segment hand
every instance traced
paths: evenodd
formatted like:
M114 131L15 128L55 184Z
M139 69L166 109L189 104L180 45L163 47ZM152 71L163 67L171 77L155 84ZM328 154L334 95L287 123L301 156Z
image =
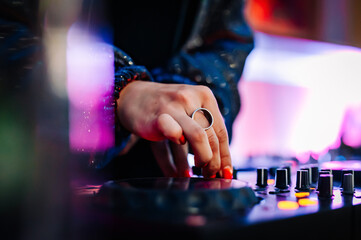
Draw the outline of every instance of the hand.
M175 172L180 176L185 167L189 169L184 148L180 149L185 143L185 138L191 147L195 156L195 166L203 168L203 175L206 177L214 177L218 171L222 177L228 178L232 178L232 167L229 149L228 136L226 128L215 98L210 89L204 86L195 86L179 84L165 84L141 81L134 81L126 86L121 92L118 100L117 114L122 125L131 132L145 139L156 142L163 141L168 139L172 142L171 147L173 151ZM214 119L214 123L212 127L206 131L202 127L202 126L190 117L194 110L201 107L206 108L212 113ZM166 175L172 175L170 157L157 157L158 162Z

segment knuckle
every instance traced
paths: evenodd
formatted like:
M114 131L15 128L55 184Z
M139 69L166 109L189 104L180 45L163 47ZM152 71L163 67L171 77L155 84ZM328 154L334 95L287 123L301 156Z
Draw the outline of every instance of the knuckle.
M198 142L203 142L206 138L206 134L204 130L199 126L198 128L198 126L194 128L191 134L192 140L195 142L200 143Z
M182 87L175 93L175 97L174 100L184 105L189 105L191 101L191 96L189 91L186 87Z
M212 91L209 87L201 85L197 86L198 90L203 97L203 98L207 99L211 99L214 98L213 92Z
M211 161L213 162L208 165L209 166L208 169L209 172L215 173L219 171L220 171L220 167L221 167L220 163L217 161Z
M208 140L211 148L217 151L218 151L219 145L218 139L216 135L214 134L212 134L208 136Z
M211 163L212 157L206 158L203 157L202 159L197 159L196 163L195 161L197 167L200 167L206 169L208 172L209 168L209 164Z
M219 131L218 129L216 133L219 140L219 142L228 142L228 135L227 131L225 127L220 128Z
M169 114L171 109L171 106L169 104L169 100L168 102L166 101L159 101L157 108L158 109L154 112L157 114L159 114L159 116L163 114Z
M168 118L166 114L161 114L157 117L156 118L156 124L157 128L162 130L164 129L166 125L167 119Z
M156 122L158 126L159 126L163 125L166 120L166 116L167 118L166 114L163 113L161 114L156 118Z
M159 129L165 137L170 138L168 137L175 138L180 137L182 134L182 129L175 127L169 127L169 122L173 121L172 120L170 115L163 113L159 115L156 120L157 129Z

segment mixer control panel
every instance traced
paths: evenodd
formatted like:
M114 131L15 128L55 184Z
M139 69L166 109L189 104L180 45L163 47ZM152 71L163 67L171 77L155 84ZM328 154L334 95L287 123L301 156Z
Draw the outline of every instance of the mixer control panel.
M109 232L109 226L118 226L110 233L124 236L129 234L133 237L168 236L176 233L179 238L190 237L201 239L224 239L224 237L246 237L288 239L295 234L304 234L312 239L358 239L361 235L361 204L360 171L348 168L338 169L325 168L313 165L302 166L288 165L282 165L275 167L261 167L234 170L234 179L213 178L207 179L200 176L194 176L190 178L157 178L127 179L110 181L100 185L98 189L92 188L89 195L90 205L80 201L79 208L91 206L82 212L86 213L84 221L95 228L89 228L97 232L93 234L103 234ZM88 193L87 189L80 188L81 193ZM102 219L108 219L105 223Z

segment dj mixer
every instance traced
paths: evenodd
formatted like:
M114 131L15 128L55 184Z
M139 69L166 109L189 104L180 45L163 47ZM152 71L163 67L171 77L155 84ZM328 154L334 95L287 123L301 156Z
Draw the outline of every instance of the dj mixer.
M217 239L251 237L256 239L263 238L291 239L295 238L322 239L361 239L361 190L360 171L349 169L324 169L314 165L300 166L281 165L275 167L239 169L235 172L233 180L218 178L206 179L199 176L195 176L191 178L153 178L129 179L107 182L99 186L86 186L76 189L77 195L78 211L76 224L78 229L83 229L82 234L89 238L99 238L119 236L126 236L146 238L167 236L171 239L185 238L210 239Z

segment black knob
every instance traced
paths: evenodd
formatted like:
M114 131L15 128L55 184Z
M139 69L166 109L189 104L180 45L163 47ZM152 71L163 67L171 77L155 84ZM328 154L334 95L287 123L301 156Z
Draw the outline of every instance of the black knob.
M311 169L311 184L313 184L317 183L319 174L318 167L319 166L312 166Z
M282 169L286 169L287 171L287 177L288 185L292 184L291 183L291 166L286 166L282 167Z
M343 176L346 174L352 174L353 177L354 175L354 170L348 169L344 169L343 171L342 169L341 178L341 184L340 188L344 188L343 184L344 185L343 179L344 180Z
M311 173L311 168L309 167L304 167L306 168L301 168L301 170L306 170L308 174L308 176L309 186L311 183L311 176L312 178Z
M324 198L329 198L333 196L333 175L331 174L321 174L319 177L318 185L319 197Z
M268 174L268 169L266 168L258 168L257 171L257 181L256 185L260 187L262 187L262 188L267 186Z
M286 189L290 186L288 186L288 181L287 170L285 169L277 169L276 174L276 180L275 187L279 189Z
M318 182L320 177L322 175L328 174L332 174L332 170L328 169L323 169L319 171L318 176ZM318 185L316 190L318 191Z
M300 191L309 191L310 189L309 178L309 174L307 170L298 170L297 173L296 184L295 189L296 189Z
M349 173L345 173L343 176L343 188L342 193L344 194L348 194L353 195L354 193L354 178L353 174Z

